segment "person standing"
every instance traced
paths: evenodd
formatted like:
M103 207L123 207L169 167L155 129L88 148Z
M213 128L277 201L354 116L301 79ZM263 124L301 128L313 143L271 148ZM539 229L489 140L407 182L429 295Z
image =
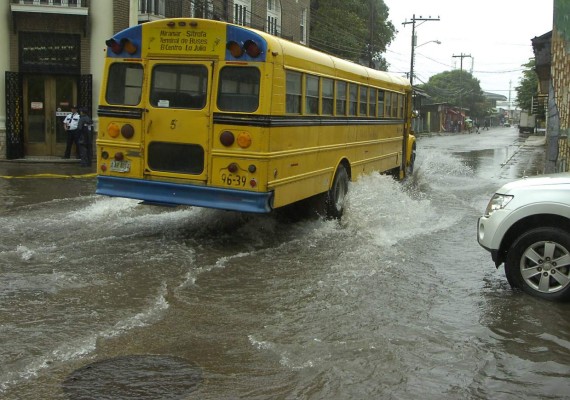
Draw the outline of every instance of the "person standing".
M80 157L79 151L78 138L78 133L77 129L80 116L78 112L77 106L73 105L71 108L71 112L65 117L63 122L65 131L67 132L66 145L66 149L63 158L69 160L73 144L75 144L76 150L76 158Z
M90 167L92 159L92 142L91 134L92 121L87 113L87 109L83 106L80 110L80 116L77 128L80 159L80 165L84 167Z

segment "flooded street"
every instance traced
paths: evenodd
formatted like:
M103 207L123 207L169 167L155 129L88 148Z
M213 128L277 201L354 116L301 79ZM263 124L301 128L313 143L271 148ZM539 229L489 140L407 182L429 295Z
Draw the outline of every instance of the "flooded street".
M496 128L479 134L419 138L415 175L403 184L386 176L372 175L351 184L348 209L341 222L307 219L292 222L270 215L251 215L189 207L163 208L141 205L132 200L95 196L95 177L0 179L0 351L0 397L4 399L227 399L498 399L567 398L570 391L570 324L567 305L541 301L510 289L502 269L496 270L489 254L476 243L476 221L496 188L513 179L542 172L544 146L526 141L515 128ZM13 175L12 164L2 163L0 175Z

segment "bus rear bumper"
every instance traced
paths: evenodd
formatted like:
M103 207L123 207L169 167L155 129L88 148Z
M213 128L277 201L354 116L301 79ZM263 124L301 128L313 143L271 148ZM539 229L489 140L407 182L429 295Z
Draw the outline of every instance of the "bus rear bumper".
M177 205L185 205L255 213L267 213L271 211L272 192L261 193L212 187L143 180L139 179L123 178L104 176L97 176L96 194L110 196L137 199L150 203L170 206Z

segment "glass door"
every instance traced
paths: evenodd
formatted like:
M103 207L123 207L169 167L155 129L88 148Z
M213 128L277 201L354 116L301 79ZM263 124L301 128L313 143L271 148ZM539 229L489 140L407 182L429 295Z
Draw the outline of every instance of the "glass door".
M77 90L76 77L70 76L37 75L24 77L24 113L25 156L63 156L66 144L66 133L63 127L63 121L77 97Z

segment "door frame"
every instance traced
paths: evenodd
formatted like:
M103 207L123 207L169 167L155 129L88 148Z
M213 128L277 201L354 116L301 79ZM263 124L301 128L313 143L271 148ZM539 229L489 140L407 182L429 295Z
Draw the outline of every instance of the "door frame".
M30 75L24 74L22 84L23 84L24 116L24 138L25 156L60 156L64 154L66 143L66 134L63 128L63 120L72 106L76 103L78 96L78 90L77 77L70 75L58 75L48 74ZM43 110L43 124L40 126L43 131L43 141L31 141L30 129L31 115L32 107ZM30 97L29 86L32 78L39 78L43 79L44 89L43 97L41 102L34 102ZM68 78L71 82L71 93L68 94L68 98L67 102L57 98L58 94L57 86L59 78Z

